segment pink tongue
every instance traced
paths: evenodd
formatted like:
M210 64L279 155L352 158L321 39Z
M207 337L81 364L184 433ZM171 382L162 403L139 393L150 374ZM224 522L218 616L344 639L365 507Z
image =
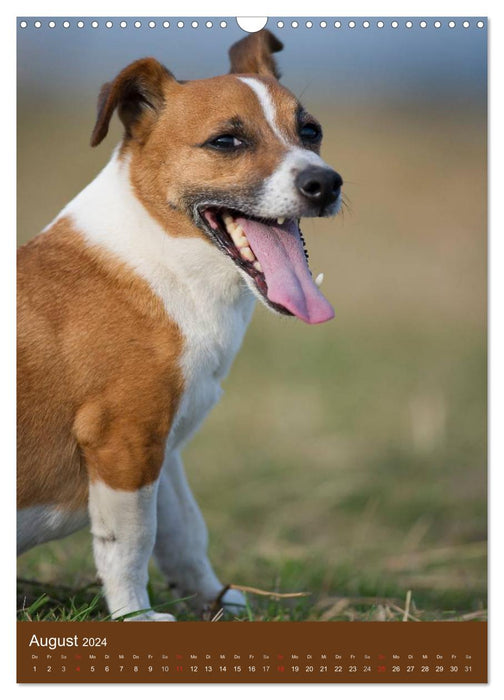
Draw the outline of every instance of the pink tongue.
M268 289L267 296L269 300L284 307L297 317L310 324L322 323L334 317L334 310L315 284L307 264L297 223L294 219L288 220L282 225L271 226L243 218L237 218L236 222L242 227L250 243L252 249L263 269Z

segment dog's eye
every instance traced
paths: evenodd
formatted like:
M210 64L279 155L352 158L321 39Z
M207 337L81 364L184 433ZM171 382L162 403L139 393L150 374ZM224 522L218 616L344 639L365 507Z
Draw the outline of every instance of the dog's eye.
M306 123L299 129L300 137L303 142L312 143L316 143L320 141L322 137L322 132L321 128L318 124L312 123Z
M220 150L230 151L235 150L243 146L244 142L235 136L231 134L223 134L207 142L207 145L215 149Z

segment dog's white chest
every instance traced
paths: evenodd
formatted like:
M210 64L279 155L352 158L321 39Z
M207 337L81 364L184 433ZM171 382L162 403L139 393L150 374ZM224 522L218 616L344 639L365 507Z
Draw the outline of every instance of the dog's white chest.
M198 314L181 327L185 343L185 347L181 362L184 377L185 387L167 445L168 450L178 448L188 440L201 423L222 394L221 383L228 373L234 358L241 344L254 307L254 299L247 289L239 297L233 305L218 304L211 308L204 317Z

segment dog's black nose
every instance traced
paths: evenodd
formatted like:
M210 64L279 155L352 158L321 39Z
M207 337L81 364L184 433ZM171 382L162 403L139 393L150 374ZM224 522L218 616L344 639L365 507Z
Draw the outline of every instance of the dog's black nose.
M343 182L342 177L335 171L329 168L311 166L300 172L296 178L296 185L301 194L312 203L318 205L321 209L335 202L340 193Z

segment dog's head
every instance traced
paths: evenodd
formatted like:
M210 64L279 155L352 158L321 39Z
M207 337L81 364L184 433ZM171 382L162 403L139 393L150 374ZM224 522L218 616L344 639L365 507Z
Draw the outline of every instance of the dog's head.
M122 152L131 158L131 179L137 194L154 216L166 227L176 212L190 221L192 235L201 235L221 250L261 301L278 312L294 315L311 324L331 319L334 311L312 280L298 223L300 218L334 215L340 209L342 178L318 156L323 133L320 124L278 80L279 74L272 54L282 49L282 44L266 29L241 40L230 48L231 74L203 80L178 82L168 70L153 58L140 59L126 68L113 81L103 86L99 99L98 115L91 142L94 147L106 136L112 114L116 108L125 130Z

